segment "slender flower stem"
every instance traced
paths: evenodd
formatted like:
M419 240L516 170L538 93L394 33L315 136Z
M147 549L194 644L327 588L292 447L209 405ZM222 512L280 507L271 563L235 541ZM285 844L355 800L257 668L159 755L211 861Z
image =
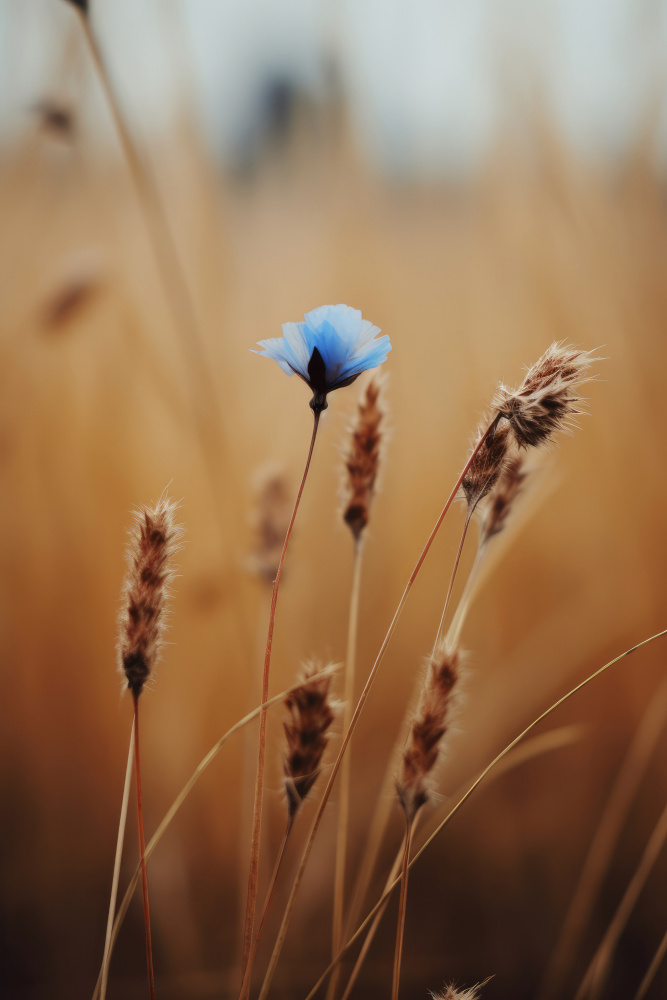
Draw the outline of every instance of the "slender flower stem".
M153 962L148 889L145 855L145 841L142 800L140 757L139 722L139 695L134 695L134 725L135 739L134 743L135 757L135 773L137 797L137 814L139 841L141 860L141 869L145 934L147 967L149 991L151 1000L155 1000L155 994Z
M406 830L401 873L401 882L394 961L392 991L392 1000L398 1000L399 993L400 975L407 904L408 872L409 859L415 820L410 820L406 813Z
M213 762L231 737L259 716L262 710L270 708L284 701L286 697L303 685L302 679L289 688L275 695L266 703L255 708L232 726L213 746L201 760L170 806L147 845L145 853L145 861L149 860L161 840L201 776ZM133 873L114 920L111 941L111 952L115 945L120 929L141 876L140 864ZM328 667L313 676L318 679L329 677L340 669L340 665L336 664ZM91 1000L99 999L102 974L100 970Z
M378 796L375 811L366 840L366 844L345 926L345 938L349 935L367 891L380 847L391 812L393 799L390 793L393 780L394 762L392 757L388 762L380 792ZM446 615L451 597L462 551L472 514L471 510L466 517L438 629L434 643L432 655L435 653L443 631ZM467 581L462 601L466 601L472 579L479 565L477 559ZM399 731L407 730L410 713L408 707ZM461 605L459 601L454 621L458 618Z
M116 906L125 831L131 783L133 761L134 757L134 721L131 731L118 831L107 923L102 968L100 994L100 1000L105 1000L111 951L112 935Z
M372 685L413 585L426 558L435 538L469 468L490 431L494 428L499 418L495 417L487 429L482 435L460 474L434 526L410 576L358 702L347 730L344 736L338 756L334 763L310 832L286 907L283 919L262 988L259 1000L264 1000L268 993L283 945L297 892L311 853L313 842L317 832L343 757L368 697Z
M461 556L474 508L467 513L462 531L460 540L452 571L447 593L436 637L433 649L434 656L441 638L452 594Z
M343 760L341 768L340 796L338 814L334 892L332 947L332 956L338 953L342 942L343 928L344 895L351 773L351 753L348 753ZM350 599L344 685L344 709L342 729L345 733L349 727L352 713L352 702L354 695L359 604L360 598L363 555L363 532L355 542L353 572ZM338 967L331 979L327 993L327 1000L332 1000L335 994L339 972Z
M263 788L264 780L266 732L266 708L260 713L260 723L257 774L255 788L247 900L244 932L242 974L249 987L250 975L246 976L247 967L251 965L250 957L257 900ZM310 467L319 425L320 411L314 411L313 429L305 468L285 538L276 576L273 587L265 654L262 687L262 703L268 702L269 676L278 593L287 548Z
M667 635L667 628L641 641L615 657L593 672L550 705L546 710L539 715L501 751L480 773L414 855L407 868L411 869L434 840L456 815L491 771L495 769L520 742L538 725L568 700L599 677L621 660L657 639ZM385 889L381 897L346 943L338 954L327 967L305 999L312 1000L330 973L346 952L360 936L383 906L393 891L403 878L399 874Z
M248 996L250 991L252 967L257 953L260 938L268 913L273 896L279 872L281 868L290 834L293 826L294 815L288 816L286 828L273 870L267 893L260 923L252 945L249 960L247 964L241 991L241 996Z

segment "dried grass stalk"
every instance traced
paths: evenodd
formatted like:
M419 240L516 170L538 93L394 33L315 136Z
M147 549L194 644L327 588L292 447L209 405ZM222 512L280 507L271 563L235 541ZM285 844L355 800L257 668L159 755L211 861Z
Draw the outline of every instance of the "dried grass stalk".
M249 562L249 568L269 584L273 584L277 573L284 541L292 511L293 501L290 494L284 469L276 465L270 465L259 471L255 482L254 501L250 519L253 533L253 547Z
M356 419L351 429L351 440L345 456L346 473L342 488L343 517L357 541L368 523L371 503L374 495L382 451L383 434L382 425L385 415L382 397L384 379L375 375L369 382L359 399Z
M128 570L124 585L123 607L119 619L118 659L120 668L135 699L140 695L160 656L165 634L169 585L173 576L171 558L177 549L181 531L175 520L176 503L164 495L153 508L143 506L136 511L127 552Z
M304 670L304 683L289 694L285 701L290 717L283 723L287 744L284 762L285 786L287 795L289 818L293 818L312 789L320 773L322 757L328 742L330 729L335 717L335 711L330 695L331 676L314 678L315 668L309 667Z
M545 443L556 431L569 429L575 416L584 412L582 399L579 394L578 388L581 383L588 380L587 373L591 364L595 359L591 353L554 343L527 373L519 389L511 390L501 384L496 391L493 404L496 412L510 422L517 444L524 449Z
M428 661L426 675L418 707L412 722L407 743L402 755L399 776L396 787L408 821L412 822L418 811L426 802L429 796L428 781L441 753L444 738L450 726L455 705L455 691L460 674L460 657L458 651L440 643Z
M479 548L483 546L504 529L514 504L528 475L522 455L516 453L508 459L491 493L480 523L479 536Z
M482 422L476 434L474 446L481 444L461 484L461 489L464 494L470 516L479 503L491 492L503 473L512 443L510 424L504 420L497 423L486 433L490 421L487 419Z

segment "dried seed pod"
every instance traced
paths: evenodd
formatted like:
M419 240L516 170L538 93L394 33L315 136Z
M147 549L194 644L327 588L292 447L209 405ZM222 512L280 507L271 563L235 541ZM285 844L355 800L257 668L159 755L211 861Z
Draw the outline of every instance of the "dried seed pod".
M490 539L501 532L505 527L513 505L520 492L528 473L521 455L515 455L507 461L503 472L491 494L480 524L479 535L479 548L488 543Z
M591 353L554 343L528 372L521 386L513 391L501 384L496 391L493 404L496 412L510 422L517 444L523 448L538 446L546 442L555 432L569 428L573 417L583 412L583 402L577 388L586 378L589 367L595 359Z
M124 673L128 687L136 699L140 695L160 656L166 625L166 607L173 570L171 558L177 547L180 531L174 520L177 504L164 495L153 508L142 507L137 510L127 552L128 570L124 585L124 599L119 621L118 656L120 669Z
M480 995L479 991L481 987L478 985L465 989L459 989L452 984L450 984L440 991L431 993L432 1000L479 1000Z
M461 484L461 488L466 500L469 516L476 507L491 491L502 474L512 443L511 430L508 422L503 420L493 425L484 438ZM490 422L487 418L480 426L477 431L474 447L477 447Z
M386 416L382 398L383 380L375 375L369 382L359 399L356 418L351 428L351 439L345 453L345 471L342 489L343 507L343 517L355 539L359 539L368 522L371 503L374 495L382 453L383 436L382 423Z
M291 692L285 701L290 717L283 723L287 744L287 750L284 761L285 786L287 795L289 816L291 820L313 787L321 770L321 760L329 739L329 731L335 717L334 707L330 695L331 677L318 678L313 676L316 672L312 666L304 670L303 684Z
M451 724L455 703L456 689L460 674L460 654L442 642L428 661L424 683L418 707L411 724L408 740L402 756L397 786L397 792L409 822L413 820L418 810L428 799L428 778L436 764L443 748L444 739Z

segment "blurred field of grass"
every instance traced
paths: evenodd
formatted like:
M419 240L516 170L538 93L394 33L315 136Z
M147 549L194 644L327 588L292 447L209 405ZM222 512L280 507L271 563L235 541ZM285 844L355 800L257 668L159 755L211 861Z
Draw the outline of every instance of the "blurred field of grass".
M11 996L79 996L91 989L99 964L130 714L114 664L115 625L130 509L159 496L167 482L181 503L185 531L169 648L144 714L147 825L153 828L205 750L246 710L266 615L266 595L246 571L252 476L266 459L282 461L295 488L311 430L307 391L247 349L322 302L350 302L392 337L389 390L391 439L367 551L359 674L368 670L419 550L462 463L471 433L498 380L515 383L552 340L565 340L604 355L580 428L547 454L516 526L482 592L463 636L472 667L462 719L442 780L443 794L451 793L569 683L664 624L667 235L663 187L642 151L614 171L576 165L545 128L527 161L507 138L478 177L462 188L388 184L369 171L349 140L345 119L335 113L318 139L304 125L248 177L217 176L187 125L149 152L197 307L224 421L225 509L212 496L191 409L192 378L166 303L135 193L119 153L103 154L83 131L70 141L32 128L0 163L0 379L0 533L5 719L1 733L3 800L3 925ZM451 976L470 982L495 973L485 997L532 997L622 751L663 672L664 647L655 645L625 663L553 719L586 721L589 733L582 744L526 766L479 795L414 874L408 917L404 983L418 997ZM178 988L179 975L219 972L233 960L239 931L236 894L242 740L236 742L210 771L151 863L156 956L165 995L211 996L209 979ZM331 396L290 558L276 629L273 690L290 684L302 659L343 657L352 550L337 516L338 448L356 400L357 386ZM371 803L423 656L433 638L462 519L455 511L441 533L392 644L356 741L352 856L358 856ZM326 963L334 822L323 829L276 986L292 997L297 968L307 989ZM662 805L667 777L657 755L589 933L599 937ZM667 923L661 862L622 946L611 999L636 985ZM130 997L143 964L138 905L114 957L114 973ZM270 718L269 860L281 825L280 716ZM386 990L390 919L368 965L366 990ZM54 319L54 303L72 283L83 289L71 310ZM397 813L388 851L401 836ZM126 871L135 863L130 837Z

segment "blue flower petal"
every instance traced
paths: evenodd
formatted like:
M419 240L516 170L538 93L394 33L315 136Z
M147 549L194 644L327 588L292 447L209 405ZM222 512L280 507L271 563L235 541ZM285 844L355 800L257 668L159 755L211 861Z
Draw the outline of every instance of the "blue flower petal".
M297 373L309 384L316 394L310 403L319 410L326 406L326 393L355 378L365 370L376 367L385 361L391 346L388 335L377 338L381 330L363 318L360 311L343 304L322 306L305 314L304 322L283 324L283 337L260 341L258 345L263 350L254 352L275 360L287 374ZM327 390L323 393L320 378L316 387L310 382L309 365L316 348L324 364L324 379Z

